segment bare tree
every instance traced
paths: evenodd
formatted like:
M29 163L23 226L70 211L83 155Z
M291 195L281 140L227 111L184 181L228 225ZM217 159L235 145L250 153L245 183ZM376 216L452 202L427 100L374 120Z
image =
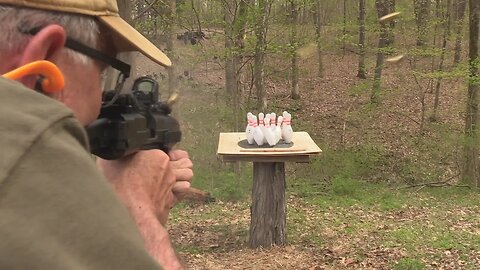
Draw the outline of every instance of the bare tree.
M456 0L455 15L454 17L455 21L455 37L454 64L458 64L460 62L461 58L461 52L463 36L464 19L465 15L467 0Z
M366 71L365 64L366 50L365 45L366 47L365 40L365 23L366 11L365 0L359 0L359 15L358 19L359 31L359 40L358 44L359 50L359 57L358 70L357 77L362 79L366 79Z
M167 10L166 15L166 25L165 29L166 41L166 51L169 57L173 63L175 59L174 42L176 38L175 34L176 16L176 0L169 0L165 9ZM171 96L175 90L176 92L176 87L177 83L175 73L175 66L176 65L172 64L172 66L167 68L168 76L168 91Z
M241 75L242 54L242 50L244 46L247 5L247 0L231 1L224 0L222 4L224 8L225 30L225 47L226 51L225 64L226 91L229 98L227 100L227 106L231 106L234 110L234 121L236 124L235 130L240 130L240 122L239 118L241 109L242 98Z
M295 100L300 99L298 83L299 79L298 62L298 55L297 50L298 46L297 35L298 11L298 7L296 1L298 0L290 0L290 5L291 27L290 45L291 67L291 98Z
M324 77L323 52L322 47L322 26L323 22L322 17L323 19L322 13L323 15L321 4L321 0L315 0L313 7L314 18L315 32L315 38L317 47L318 61L318 76L322 78Z
M463 180L467 182L470 186L477 188L480 187L480 167L478 137L479 111L478 112L479 101L480 77L479 61L480 63L480 1L476 0L469 0L469 7L470 13L469 17L470 25L469 50L469 80L467 102L467 108L465 126L466 143L465 148L465 165L463 173Z
M264 80L264 61L266 50L267 44L266 40L268 27L268 21L272 0L257 0L257 10L256 14L257 16L255 28L256 43L255 47L254 70L255 86L257 94L258 101L257 102L257 109L260 111L265 111L267 107L267 103L265 91Z
M373 85L371 93L370 102L373 103L378 103L378 96L380 91L381 85L381 79L385 56L387 47L392 44L393 41L391 32L391 22L383 23L385 22L380 22L380 33L378 42L377 53L377 57L375 69ZM380 18L394 11L395 9L395 0L376 0L375 5L377 10L378 18Z
M236 72L237 66L234 55L236 53L234 41L234 30L232 26L234 23L236 10L236 6L235 1L223 1L224 10L225 28L225 47L226 51L225 60L225 86L227 97L227 106L232 106L234 109L234 114L237 115L237 108L238 104L237 95L238 89ZM238 130L238 122L236 118L233 122L237 123L235 129Z
M346 6L347 0L343 0L343 17L342 34L342 45L343 55L347 54L346 53L346 37L347 33L346 29L347 19L347 8Z
M198 31L202 31L202 27L199 13L196 8L194 0L191 0L191 8L194 13L195 16L194 16L197 28ZM194 24L195 26L195 23Z
M428 34L427 36L428 30L428 24L430 9L430 5L431 1L429 0L414 0L414 9L416 22L417 32L417 40L416 42L417 46L422 46L426 45Z
M439 65L437 71L442 72L444 68L444 63L447 46L448 37L450 33L450 14L451 0L446 0L446 7L443 8L443 27L444 29L442 45ZM435 92L434 105L432 115L430 118L432 120L436 120L439 106L440 99L440 95L441 77L438 77L436 83L435 88Z

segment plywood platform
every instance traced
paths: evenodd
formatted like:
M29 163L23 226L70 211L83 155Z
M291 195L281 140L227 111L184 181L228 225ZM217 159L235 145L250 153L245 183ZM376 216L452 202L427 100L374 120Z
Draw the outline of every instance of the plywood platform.
M280 159L284 161L308 162L309 155L316 155L322 152L307 132L294 132L291 145L281 144L271 147L266 144L262 146L251 146L243 142L245 139L245 132L238 132L236 133L220 133L217 154L226 161L245 160L258 161L258 159L264 159L265 162L274 159Z

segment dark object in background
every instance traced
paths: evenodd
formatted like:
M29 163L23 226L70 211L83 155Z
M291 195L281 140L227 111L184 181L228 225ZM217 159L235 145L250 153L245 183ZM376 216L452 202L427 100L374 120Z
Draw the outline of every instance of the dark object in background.
M202 42L200 41L206 39L206 36L204 32L202 31L186 31L182 34L177 34L177 39L179 40L183 40L184 44L188 44L189 43L192 45Z

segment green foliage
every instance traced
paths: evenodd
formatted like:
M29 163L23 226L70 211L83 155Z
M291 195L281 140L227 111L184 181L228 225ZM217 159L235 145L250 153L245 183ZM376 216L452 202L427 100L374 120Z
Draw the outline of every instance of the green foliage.
M223 9L219 1L208 1L208 8L204 8L204 6L200 5L195 1L182 1L176 4L177 21L177 25L184 29L199 29L200 26L204 29L211 27L223 27ZM197 16L200 21L200 25L197 20ZM161 4L164 2L158 2Z
M422 79L451 79L464 78L468 78L468 67L466 64L462 63L455 67L450 70L432 71L413 70L413 74Z
M480 58L477 58L469 62L469 71L470 69L469 78L469 85L479 87L480 85Z
M405 199L402 194L392 194L388 187L380 184L374 184L368 181L372 179L371 174L380 171L384 165L386 156L383 150L373 147L366 147L355 150L335 150L326 148L320 157L316 158L310 165L297 165L292 176L296 179L291 185L297 195L308 200L312 200L316 204L328 206L332 204L351 205L358 203L364 205L372 206L382 211L388 211L401 208ZM329 199L318 195L328 195L332 197Z
M324 241L319 234L313 235L308 235L304 234L305 228L312 225L308 223L309 219L307 215L301 210L294 207L289 207L287 217L287 237L290 241L294 241L299 243L306 242L310 242L316 245L320 246Z
M416 47L409 49L408 53L413 56L420 57L438 57L442 54L442 50L441 48L433 47Z
M408 258L402 258L399 260L395 266L395 269L398 270L421 270L425 268L425 267L424 263L417 259L410 258L406 257Z
M402 166L399 169L398 173L401 179L408 183L429 182L433 182L444 181L458 173L460 168L457 167L456 161L461 159L462 152L465 141L461 130L454 130L451 126L439 123L433 123L427 128L432 132L427 136L420 136L415 138L412 142L411 148L417 150L407 157L402 158L401 162ZM451 172L446 173L446 168L450 168Z
M456 236L451 233L447 232L445 233L440 235L434 238L432 245L433 247L441 249L448 250L454 248L456 248L457 242Z
M218 141L218 135L220 132L233 131L233 122L234 116L232 110L226 106L223 101L217 100L218 103L213 103L216 94L202 85L191 85L187 82L180 87L187 88L188 94L197 96L197 98L183 101L178 104L174 111L179 112L181 119L188 119L188 122L181 122L183 134L182 141L180 147L185 148L189 153L194 165L195 178L194 176L193 186L211 192L213 196L219 199L229 201L229 200L236 201L243 199L248 195L251 185L251 167L243 165L238 167L241 170L237 171L232 165L226 164L222 164L216 157L216 152Z
M385 164L387 153L382 147L374 145L363 145L346 149L342 151L338 151L339 155L334 154L334 159L338 167L337 175L347 178L371 179L373 172L377 172L379 168L383 167Z
M364 187L362 182L357 180L341 178L342 177L335 177L332 182L332 184L331 188L334 195L358 199L357 195L360 195L358 191L362 189Z
M252 179L251 174L244 174L244 177L238 177L238 175L232 172L224 174L223 178L218 178L223 180L222 186L213 191L218 194L215 196L224 200L235 201L239 201L243 200L248 197L250 188L252 184L251 179Z
M382 53L387 55L391 55L395 52L395 48L391 46L385 46L387 47L379 48L377 50L378 53Z
M372 82L371 80L363 80L359 82L358 82L352 86L349 90L349 95L352 96L360 96L370 92L371 88Z
M388 164L388 154L382 147L368 144L351 147L346 149L332 149L326 148L319 158L313 163L313 173L319 173L315 170L321 170L327 175L333 177L337 177L345 179L372 179L373 175L377 173L379 169Z
M401 243L401 245L407 248L407 250L413 251L420 240L421 238L420 236L424 234L425 232L423 227L418 226L412 227L414 226L405 226L401 228L396 230L395 230L390 233L390 235L392 239L395 243Z

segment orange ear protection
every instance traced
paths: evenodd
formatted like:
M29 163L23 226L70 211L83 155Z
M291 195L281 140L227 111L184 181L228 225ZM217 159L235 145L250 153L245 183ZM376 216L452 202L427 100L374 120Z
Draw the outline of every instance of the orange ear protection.
M40 81L43 92L50 94L60 92L64 89L64 79L63 75L56 65L48 61L44 60L40 60L27 64L5 74L2 76L9 79L16 80L28 75L40 75L43 77Z

